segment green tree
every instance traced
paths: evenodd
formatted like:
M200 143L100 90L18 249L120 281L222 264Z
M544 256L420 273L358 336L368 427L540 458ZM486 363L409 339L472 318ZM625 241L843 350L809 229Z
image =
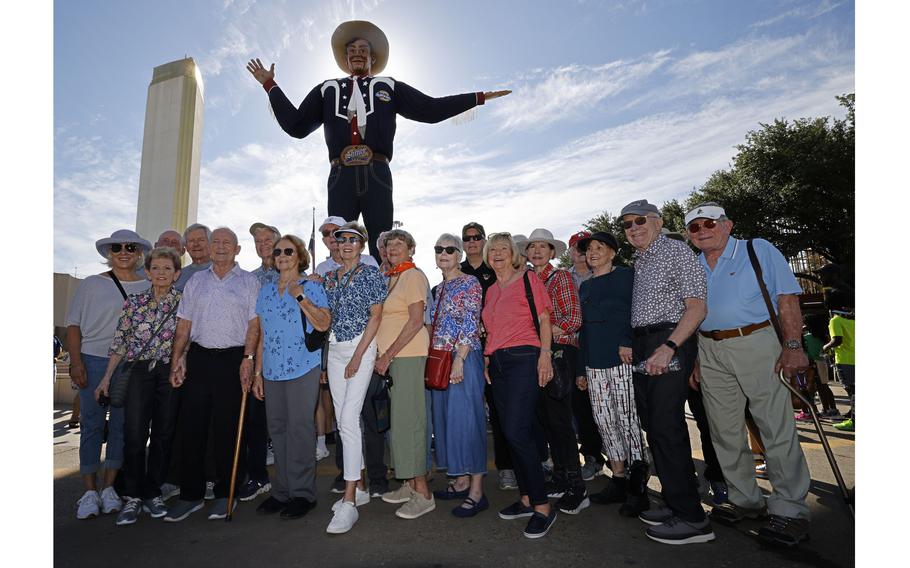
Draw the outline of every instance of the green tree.
M747 134L745 143L738 146L730 169L715 172L702 187L695 190L686 201L687 209L705 201L715 201L721 204L734 223L734 234L740 238L760 237L769 240L788 258L809 248L830 262L843 265L849 274L853 274L855 259L854 201L855 195L855 131L854 94L836 97L847 110L845 119L819 118L801 118L791 122L779 119Z

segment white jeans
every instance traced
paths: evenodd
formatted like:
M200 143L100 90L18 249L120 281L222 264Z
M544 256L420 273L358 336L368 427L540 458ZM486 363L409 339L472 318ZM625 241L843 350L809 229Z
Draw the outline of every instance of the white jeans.
M344 372L362 338L362 334L349 341L341 342L330 341L327 372L337 423L342 437L344 476L345 481L356 481L361 479L361 470L363 466L362 445L361 412L372 375L377 349L375 338L371 343L362 356L360 365L354 376L345 380Z

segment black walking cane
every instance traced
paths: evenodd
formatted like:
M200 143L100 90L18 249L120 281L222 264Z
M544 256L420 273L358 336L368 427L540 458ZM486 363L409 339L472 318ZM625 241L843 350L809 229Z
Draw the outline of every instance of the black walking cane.
M850 495L844 479L837 465L835 457L817 415L817 411L814 404L808 400L803 394L790 383L784 375L782 369L779 374L779 379L789 391L800 399L809 409L814 424L819 436L829 462L832 468L843 498L848 508L851 518L855 523L855 515L853 499Z
M244 391L242 397L240 412L238 423L237 434L231 476L225 521L229 523L232 519L233 507L233 499L235 488L236 478L243 430L246 404L249 391Z

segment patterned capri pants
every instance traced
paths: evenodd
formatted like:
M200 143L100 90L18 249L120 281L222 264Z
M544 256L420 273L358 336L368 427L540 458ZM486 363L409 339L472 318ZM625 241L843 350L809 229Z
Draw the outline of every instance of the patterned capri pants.
M605 369L586 368L589 395L594 418L603 440L605 456L612 461L634 461L643 460L643 440L636 408L631 365L622 365Z

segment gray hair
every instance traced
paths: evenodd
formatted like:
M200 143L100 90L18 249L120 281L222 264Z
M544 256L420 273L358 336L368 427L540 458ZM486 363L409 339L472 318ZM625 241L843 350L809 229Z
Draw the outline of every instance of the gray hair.
M193 231L200 229L204 230L206 236L206 240L211 244L211 237L212 231L205 225L198 223L194 223L185 229L183 236L183 240L184 246L188 239L188 235Z
M456 247L461 254L459 256L459 260L462 260L464 251L463 246L463 242L461 238L453 234L447 233L443 233L437 238L436 243L437 247L443 243L450 243Z
M397 239L402 240L406 245L409 250L413 252L416 247L416 241L410 233L402 229L393 229L385 233L385 243L387 244L390 240Z
M144 264L146 271L150 271L152 261L159 258L166 258L172 260L175 271L179 271L181 268L181 257L170 247L157 247L150 252L146 257Z
M382 248L385 246L386 238L389 232L390 231L384 231L379 234L379 235L376 242L377 246L377 247Z
M239 244L239 240L237 234L231 229L227 227L218 227L210 234L208 240L211 245L212 240L211 235L216 231L221 230L229 232L233 238L235 245Z
M175 233L178 237L182 246L186 246L186 241L185 236L182 235L177 231L173 229L167 229L160 234L156 243L160 241L162 236L168 233Z

